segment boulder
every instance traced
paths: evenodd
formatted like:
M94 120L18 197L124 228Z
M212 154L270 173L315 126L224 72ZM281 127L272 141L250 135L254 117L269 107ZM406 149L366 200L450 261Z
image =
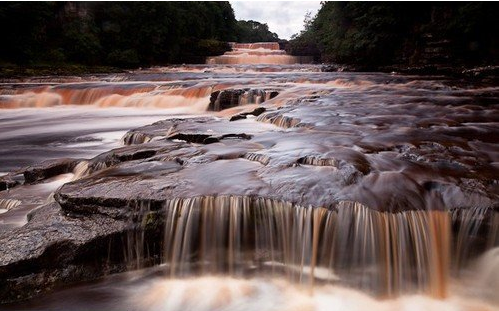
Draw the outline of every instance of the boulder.
M213 111L219 111L243 105L250 104L260 104L264 102L277 96L279 92L275 90L253 89L224 89L226 90L216 91L211 94L208 110Z
M0 297L0 301L4 303L28 298L59 285L98 278L107 273L122 271L126 270L126 261L123 255L123 246L122 238L126 236L127 226L126 222L99 215L84 216L80 215L69 216L61 210L57 203L51 203L34 212L28 224L11 232L0 235Z

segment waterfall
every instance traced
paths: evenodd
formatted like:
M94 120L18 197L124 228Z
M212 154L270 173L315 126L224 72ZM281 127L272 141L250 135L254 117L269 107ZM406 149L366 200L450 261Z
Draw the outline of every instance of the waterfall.
M311 63L313 60L308 57L300 57L287 55L285 51L280 49L278 42L261 42L259 43L233 43L231 46L233 51L226 52L224 55L207 58L206 63L211 65L218 64L282 64L280 65L290 64Z
M0 108L37 108L58 106L65 105L92 105L98 107L134 107L167 108L188 108L200 112L205 111L209 102L209 97L212 90L212 86L203 84L182 88L168 85L117 83L100 83L75 84L59 85L33 89L9 95L4 95L0 97Z
M463 264L484 251L487 246L483 245L473 253L462 251L477 243L471 238L465 238L472 228L494 231L493 224L469 215L464 211L412 210L394 213L376 211L356 202L343 201L331 208L304 206L266 198L234 196L210 196L170 200L164 204L164 224L162 260L167 266L167 276L177 278L202 275L226 275L234 277L253 275L284 277L289 281L308 286L313 290L315 284L337 283L365 291L381 297L392 297L407 293L423 293L439 298L446 298L450 276L458 273ZM475 212L490 215L496 213L489 209L482 209ZM144 253L135 246L130 246L139 255ZM144 237L132 239L144 244Z
M0 214L8 211L22 204L23 203L19 200L15 199L0 199Z

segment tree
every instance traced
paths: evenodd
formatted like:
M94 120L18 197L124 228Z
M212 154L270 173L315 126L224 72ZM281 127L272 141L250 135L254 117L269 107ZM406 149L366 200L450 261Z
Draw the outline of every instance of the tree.
M498 58L497 39L498 24L495 17L498 5L494 3L475 2L443 3L424 2L419 3L375 2L323 2L321 9L311 22L307 15L305 30L290 41L288 51L297 56L316 51L321 61L343 63L368 66L374 66L398 63L403 64L423 64L450 61L465 64L496 63Z
M251 20L245 21L246 20L241 20L237 22L237 41L242 43L263 42L279 42L278 34L270 32L267 24L263 24L256 21Z
M94 65L108 65L128 67L185 62L204 62L205 56L219 54L231 49L226 42L236 40L238 27L230 2L212 2L190 1L188 2L102 2L4 2L0 8L0 29L3 41L0 51L0 61L19 64L59 63L63 62Z

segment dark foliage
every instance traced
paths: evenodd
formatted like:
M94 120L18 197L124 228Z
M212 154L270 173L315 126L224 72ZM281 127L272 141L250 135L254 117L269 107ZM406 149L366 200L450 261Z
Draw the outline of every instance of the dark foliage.
M305 30L291 41L286 48L294 55L317 55L322 61L371 66L394 64L423 65L430 64L460 64L471 65L497 63L498 55L498 25L496 16L499 4L492 2L346 2L324 2L315 18L306 20Z
M242 43L261 42L279 42L278 34L270 32L267 24L262 24L256 21L251 20L245 21L246 20L241 20L237 22L237 41Z
M3 2L0 6L0 28L2 39L2 49L0 49L0 62L30 66L44 64L64 64L105 65L125 67L173 63L194 63L203 62L205 56L222 54L230 48L227 42L241 40L262 40L275 39L277 35L269 33L267 25L251 21L247 22L236 22L232 6L227 2L202 2L191 1L187 2ZM248 30L245 25L255 25L258 27Z

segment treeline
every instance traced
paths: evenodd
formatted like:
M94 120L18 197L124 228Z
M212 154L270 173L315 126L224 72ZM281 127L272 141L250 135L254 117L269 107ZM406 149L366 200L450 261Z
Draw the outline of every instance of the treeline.
M246 27L244 22L237 22L232 8L229 2L208 2L188 1L184 2L3 2L0 8L0 29L2 41L0 52L0 63L9 63L25 65L42 64L63 64L106 65L122 67L130 67L174 63L198 63L204 61L205 56L219 55L230 49L227 42L253 39L263 35L271 34L265 24L253 29Z
M464 65L497 64L498 56L498 25L497 18L498 4L494 2L324 2L316 17L305 20L305 30L291 40L287 47L288 52L295 55L314 55L318 61L358 65L368 67L397 64L412 65L444 64L453 65L459 64Z
M246 20L241 20L237 22L237 42L245 43L260 42L278 42L279 38L277 34L270 31L267 24L263 24L256 21L251 20L245 21Z

